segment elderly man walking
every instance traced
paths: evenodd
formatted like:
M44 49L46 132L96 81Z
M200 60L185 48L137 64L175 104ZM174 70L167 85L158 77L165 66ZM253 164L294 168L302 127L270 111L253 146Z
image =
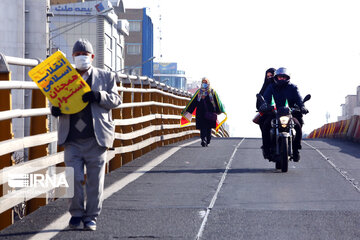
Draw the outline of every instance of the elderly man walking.
M69 211L72 217L69 222L69 227L75 229L81 228L82 221L85 230L96 230L96 221L101 211L102 205L102 199L104 184L106 156L108 148L112 147L114 139L114 125L112 121L111 109L115 108L121 104L121 98L117 90L116 79L113 73L92 67L92 63L95 57L92 45L87 39L79 39L73 46L73 56L75 63L76 70L89 85L92 91L86 93L82 96L82 100L89 103L83 110L75 114L62 114L61 109L53 105L51 109L52 116L59 117L58 138L58 145L64 146L64 159L66 166L74 168L74 196L70 201ZM85 187L86 195L86 206L84 196L84 166L86 166L86 183Z

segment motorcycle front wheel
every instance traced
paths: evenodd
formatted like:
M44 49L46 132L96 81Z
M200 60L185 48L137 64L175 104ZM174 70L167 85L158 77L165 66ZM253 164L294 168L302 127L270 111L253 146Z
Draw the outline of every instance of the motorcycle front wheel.
M287 172L288 170L288 143L287 138L281 138L279 139L280 143L280 159L281 171L283 172Z
M281 163L277 161L276 160L275 167L277 169L281 169Z

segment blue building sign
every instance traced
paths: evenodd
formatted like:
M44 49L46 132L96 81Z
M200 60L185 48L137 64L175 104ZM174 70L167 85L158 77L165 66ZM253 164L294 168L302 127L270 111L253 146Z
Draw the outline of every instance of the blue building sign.
M186 81L185 72L180 70L177 70L177 63L174 62L170 63L163 63L155 62L153 65L154 75L154 79L162 83L164 83L175 88L186 90Z
M177 70L177 63L154 63L154 73L158 73L166 71L174 71L175 74Z

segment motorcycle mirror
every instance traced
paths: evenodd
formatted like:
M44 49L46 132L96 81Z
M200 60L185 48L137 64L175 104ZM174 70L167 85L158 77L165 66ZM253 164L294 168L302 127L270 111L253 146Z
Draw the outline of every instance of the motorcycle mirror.
M309 93L308 96L307 94L303 100L303 104L304 103L309 100L311 99L311 95Z

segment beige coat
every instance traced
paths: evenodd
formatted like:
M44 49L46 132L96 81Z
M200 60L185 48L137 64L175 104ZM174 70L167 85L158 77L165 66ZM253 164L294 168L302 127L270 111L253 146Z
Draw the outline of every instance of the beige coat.
M115 125L113 124L111 109L118 107L121 104L122 100L117 90L116 79L115 74L97 68L93 68L92 79L92 91L100 91L100 103L91 103L91 108L93 120L93 124L95 136L97 141L99 145L108 148L113 146ZM64 114L59 116L58 135L58 145L64 144L68 135L70 127L70 115Z

